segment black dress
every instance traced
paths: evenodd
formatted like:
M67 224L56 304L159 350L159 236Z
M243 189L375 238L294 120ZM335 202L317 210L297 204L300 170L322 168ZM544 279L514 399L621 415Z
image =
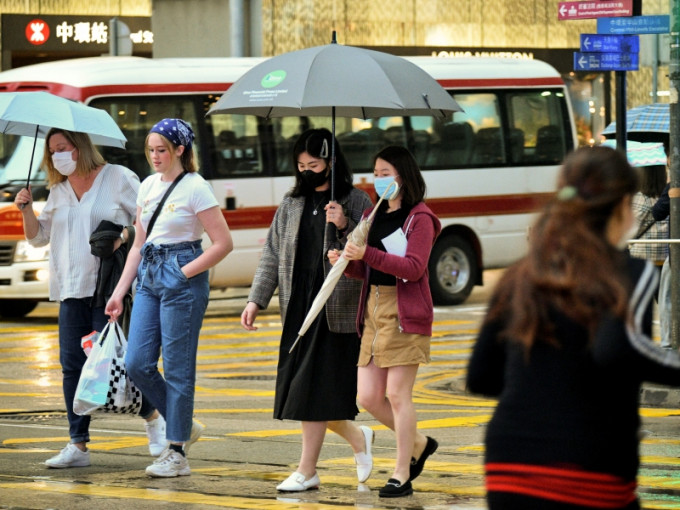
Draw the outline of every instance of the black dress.
M325 279L323 267L325 256L323 242L326 225L324 206L328 200L326 193L315 192L312 196L307 198L300 224L293 276L293 287L281 338L275 395L274 418L304 421L328 421L354 419L359 412L356 404L357 384L357 363L359 351L359 336L355 333L336 333L330 332L324 308L290 354L289 351L312 303Z

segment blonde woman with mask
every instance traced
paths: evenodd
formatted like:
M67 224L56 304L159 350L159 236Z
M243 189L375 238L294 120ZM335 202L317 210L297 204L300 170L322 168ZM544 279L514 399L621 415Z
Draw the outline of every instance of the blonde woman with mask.
M94 146L87 134L51 128L45 139L45 150L42 164L46 171L50 193L44 208L37 218L32 206L33 199L30 188L20 190L14 202L21 211L26 238L31 246L44 246L50 244L50 275L49 284L50 300L59 302L59 342L63 381L63 390L69 425L70 443L58 454L44 462L50 468L86 467L90 465L90 453L88 449L90 416L78 416L73 411L74 395L86 356L81 347L81 338L95 330L101 332L107 321L103 306L93 306L99 259L91 254L89 240L91 234L103 219L121 225L131 225L134 218L139 179L132 171L122 166L108 164ZM145 398L139 415L145 418L150 453L157 457L165 446L165 421ZM114 244L116 250L127 238L127 229L122 229L124 238Z

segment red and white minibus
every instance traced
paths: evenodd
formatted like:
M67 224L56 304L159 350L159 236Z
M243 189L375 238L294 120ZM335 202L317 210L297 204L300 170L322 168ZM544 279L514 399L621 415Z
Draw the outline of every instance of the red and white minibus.
M464 302L475 284L482 284L483 268L504 267L526 253L526 233L534 212L554 191L558 164L576 145L576 133L566 87L557 71L541 61L482 58L408 58L438 80L465 110L443 121L428 117L389 117L365 119L336 118L336 135L354 172L356 184L372 193L372 156L386 144L401 144L413 151L427 182L427 203L441 220L444 228L433 250L429 266L431 289L436 304L449 305ZM128 166L143 179L150 171L144 152L144 139L152 124L165 117L180 117L193 124L200 171L211 184L234 236L234 252L210 272L213 289L249 285L258 263L263 242L277 206L293 181L292 141L306 128L330 127L330 117L290 117L265 120L254 116L228 114L205 116L210 107L234 81L263 58L213 58L149 59L134 57L103 57L66 60L23 67L0 73L0 92L43 90L108 111L128 138L127 149L100 148L108 161ZM0 140L0 191L6 203L0 202L0 314L8 316L29 313L39 300L47 299L47 250L30 248L23 239L20 214L9 201L26 180L33 139L3 134ZM37 156L32 181L36 196L45 198L44 175L37 167L41 158ZM37 154L42 154L43 141L38 139Z

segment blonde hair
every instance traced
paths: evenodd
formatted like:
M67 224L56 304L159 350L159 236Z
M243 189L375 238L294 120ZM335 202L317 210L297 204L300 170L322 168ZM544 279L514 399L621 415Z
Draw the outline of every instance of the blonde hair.
M56 134L61 134L78 152L75 174L84 177L96 169L106 164L106 161L93 144L89 136L85 133L77 132L73 132L57 128L52 128L48 132L45 138L45 144L42 165L47 172L48 184L48 188L65 181L67 177L58 172L54 166L52 160L52 155L49 148L49 142L52 136Z
M179 157L181 165L186 172L193 173L198 171L196 160L193 149L193 146L189 147L184 146L184 151ZM151 132L146 136L144 150L146 158L150 166L153 166L152 163L149 152L149 137L153 134L159 135L163 144L170 152L173 156L176 155L177 149L178 146L174 145L169 139L157 132Z

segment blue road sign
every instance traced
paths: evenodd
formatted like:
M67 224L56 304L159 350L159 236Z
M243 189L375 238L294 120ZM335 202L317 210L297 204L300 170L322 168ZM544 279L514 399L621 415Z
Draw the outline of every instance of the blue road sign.
M574 71L629 71L638 70L639 64L639 58L637 53L594 53L574 52Z
M636 53L640 52L639 35L614 35L592 34L580 34L581 43L580 50L583 52L621 53Z
M610 18L601 18L597 19L597 30L598 34L657 34L670 33L670 15L652 15L650 16L639 16Z

